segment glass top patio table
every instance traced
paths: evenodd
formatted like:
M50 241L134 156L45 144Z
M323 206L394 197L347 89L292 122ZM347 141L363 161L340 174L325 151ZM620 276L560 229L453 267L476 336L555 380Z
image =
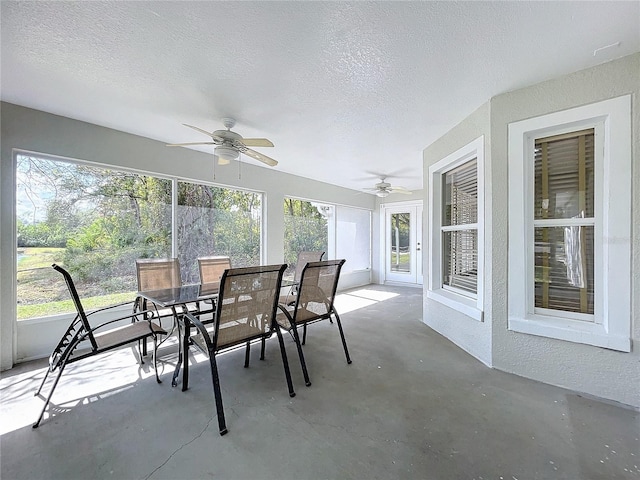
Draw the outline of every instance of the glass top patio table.
M212 313L215 309L215 300L218 294L220 283L215 281L212 283L183 285L183 286L164 289L144 291L139 291L137 295L145 299L162 308L171 308L176 321L179 327L178 338L179 342L178 351L178 359L172 379L172 387L177 386L177 378L182 367L183 373L183 390L186 390L188 385L188 357L189 341L190 333L188 324L184 330L180 328L181 323L178 320L178 309L184 313L189 311L186 304L197 304L196 310L191 312L196 315L207 313ZM199 309L199 302L210 300L214 303L214 308L208 308L204 311Z
M178 287L147 291L141 291L136 294L157 305L165 308L197 302L217 297L219 289L219 282L210 283L185 285Z

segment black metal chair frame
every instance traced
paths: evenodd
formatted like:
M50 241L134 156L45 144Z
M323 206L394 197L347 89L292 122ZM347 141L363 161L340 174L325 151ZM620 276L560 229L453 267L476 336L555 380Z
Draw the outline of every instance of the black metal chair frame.
M226 426L216 358L218 353L234 349L246 344L245 357L245 368L249 367L250 347L251 343L257 340L261 340L261 360L264 359L265 340L271 337L275 330L278 338L289 394L290 398L295 396L284 343L280 329L276 325L276 319L280 285L286 264L276 265L229 269L225 271L220 281L220 293L216 302L217 308L214 314L213 331L211 336L205 326L198 318L190 313L184 313L179 316L179 329L189 330L188 325L192 324L196 327L200 335L194 338L193 344L195 345L208 356L210 365L220 435L225 435L228 431ZM274 272L277 271L277 286L274 291L273 298L273 303L268 313L270 321L269 327L267 331L237 340L233 343L218 347L220 320L223 312L227 306L225 302L225 289L227 282L232 281L241 275L250 275L259 272ZM249 298L243 301L251 303L254 298ZM233 306L239 305L234 301ZM204 344L200 341L204 339Z
M286 317L288 322L289 328L285 327L282 322L278 322L278 328L285 328L290 332L296 345L306 386L311 385L302 348L306 341L307 324L317 322L326 319L331 321L331 317L335 316L347 362L348 364L352 364L339 315L334 306L334 302L341 269L346 260L342 259L307 263L302 273L298 287L298 293L293 309L290 305L282 304L277 305L279 309ZM315 285L305 284L305 277L313 271L332 266L337 269L332 287L330 297L323 292L318 292L316 299L323 298L323 302L327 311L303 320L298 319L298 312L302 311L304 306L299 302L306 297L306 290L313 289L320 289ZM303 325L303 337L301 342L297 329L298 325Z
M153 357L154 368L157 382L161 383L156 367L157 335L166 333L161 327L144 317L150 312L142 311L118 317L92 327L88 318L98 312L102 312L133 303L129 302L103 308L86 313L82 304L71 276L65 269L53 263L53 268L63 275L77 312L75 317L49 358L49 366L42 381L35 395L39 395L50 373L59 370L38 419L32 426L37 429L41 421L62 374L67 365L114 349L152 337L154 342ZM130 323L123 326L116 326L112 324L130 319ZM140 354L140 364L144 363L142 352Z

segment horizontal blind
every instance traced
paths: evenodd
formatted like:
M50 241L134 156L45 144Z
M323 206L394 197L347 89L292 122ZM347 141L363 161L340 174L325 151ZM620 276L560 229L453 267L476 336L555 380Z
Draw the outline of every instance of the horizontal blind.
M581 217L592 218L594 214L594 137L593 130L589 130L580 135L571 137L563 136L556 140L552 137L548 139L537 139L535 143L535 156L534 160L535 172L535 219L552 218L570 218ZM584 155L581 161L580 150L580 141L584 141ZM579 182L581 173L584 177L583 185ZM543 152L547 157L547 163L543 162Z
M443 177L444 184L443 221L443 225L460 225L473 223L477 223L477 190L478 186L477 177L477 162L475 159L457 168L446 173Z
M477 159L473 159L443 175L443 223L442 234L443 256L443 285L455 288L473 294L477 294L478 242L477 233L478 199Z
M448 286L453 287L475 294L477 291L477 274L478 260L477 237L477 230L463 230L461 231L449 231L443 232L443 243L445 254L443 257L444 263L444 273L443 284Z
M594 314L594 168L595 164L594 145L594 130L590 129L536 140L534 158L535 179L534 198L534 233L535 249L534 254L535 276L534 289L535 307L563 311L590 314ZM564 226L557 224L564 219L573 219ZM554 225L548 225L549 221L553 221Z

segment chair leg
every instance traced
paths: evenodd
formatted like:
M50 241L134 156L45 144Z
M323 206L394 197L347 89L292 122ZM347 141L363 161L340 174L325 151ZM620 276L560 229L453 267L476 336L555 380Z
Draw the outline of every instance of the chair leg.
M265 358L265 354L266 342L264 338L262 338L261 341L261 353L260 360L264 360Z
M343 346L345 354L347 361L348 365L352 363L352 360L350 358L343 330L339 316L335 310L333 312L336 318L336 322L338 326Z
M153 342L154 346L152 354L153 354L153 364L157 383L162 383L162 382L159 377L157 363L157 350L158 346L157 337L156 335L152 335L153 337Z
M214 394L219 427L219 431L221 436L228 433L225 420L221 393L218 373L215 352L209 351L209 357Z
M249 367L250 355L250 342L246 342L245 357L244 369Z
M64 363L59 366L59 371L55 379L52 387L46 399L45 403L39 416L36 422L32 426L32 428L38 428L39 425L56 387L64 369L65 365ZM41 392L39 388L38 393Z
M303 332L302 345L305 345L306 341L307 328L307 324L305 322L303 325Z
M299 337L295 323L292 327L291 332L293 332L294 340L297 348L303 374L305 381L305 386L310 386L311 384L307 370L306 364Z
M276 333L278 337L284 369L290 397L294 397L295 393L292 382L286 351L282 334L279 328L276 328Z
M51 370L50 367L48 367L45 373L45 375L39 387L35 393L34 392L34 396L37 396L41 391Z

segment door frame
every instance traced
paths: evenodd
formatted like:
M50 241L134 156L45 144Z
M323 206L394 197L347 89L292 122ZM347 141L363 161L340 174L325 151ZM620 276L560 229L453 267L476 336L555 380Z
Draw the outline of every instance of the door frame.
M380 260L379 267L381 272L380 277L382 284L389 283L419 286L423 285L424 278L423 273L423 254L424 250L423 233L423 200L415 200L417 201L394 202L380 205ZM413 222L410 241L412 254L412 263L413 273L407 282L388 278L387 267L387 245L389 236L387 231L388 225L387 219L389 214L408 211L413 218Z

